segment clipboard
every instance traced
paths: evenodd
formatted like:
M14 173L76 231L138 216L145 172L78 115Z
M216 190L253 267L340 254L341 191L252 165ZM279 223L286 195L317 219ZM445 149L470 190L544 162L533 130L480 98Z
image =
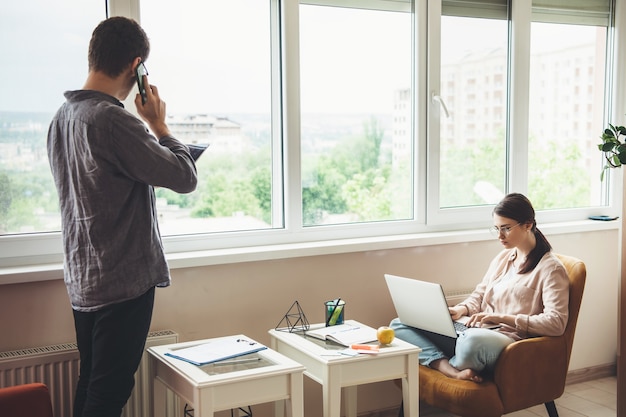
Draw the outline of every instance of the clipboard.
M255 341L240 335L241 336L232 336L216 339L190 347L180 349L165 353L166 356L185 361L195 365L200 366L225 360L261 351L268 348L267 347Z
M204 152L209 146L209 144L187 144L187 146L194 161L197 161Z

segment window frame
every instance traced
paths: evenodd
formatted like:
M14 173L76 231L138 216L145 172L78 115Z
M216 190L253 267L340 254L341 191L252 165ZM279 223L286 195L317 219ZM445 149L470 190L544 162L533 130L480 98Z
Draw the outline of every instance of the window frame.
M489 226L492 206L441 210L438 206L438 148L439 104L432 99L435 92L432 88L438 80L438 48L427 42L441 27L436 25L441 13L441 0L417 0L413 3L403 0L271 0L275 6L272 10L272 59L278 70L272 72L272 84L277 86L273 94L273 136L280 138L279 143L274 141L273 156L282 163L273 165L274 189L284 191L283 210L276 211L276 221L284 221L284 228L163 237L164 246L169 258L190 258L212 250L226 254L231 249L257 251L262 254L267 246L296 245L323 247L327 242L374 238L404 241L438 232L450 235L458 232L461 240L465 231ZM388 7L411 11L413 26L413 138L415 199L413 220L302 227L302 205L300 163L300 137L298 11L300 3L375 8ZM512 60L516 65L512 70L511 94L520 109L512 108L511 132L513 137L527 137L527 123L521 114L527 113L528 91L524 92L526 77L516 74L516 68L529 65L528 53L532 10L528 2L511 2ZM46 265L62 263L63 256L60 232L0 236L0 269L39 265L45 269ZM609 69L615 75L611 88L610 119L620 124L626 109L624 94L626 83L626 57L615 53L619 45L626 45L626 5L617 3L614 23L609 30L619 37L609 51L613 59ZM540 224L582 221L592 214L621 215L622 177L617 171L610 173L606 188L608 202L606 206L564 210L541 211L536 214ZM525 141L511 141L509 152L509 188L521 192L526 189L527 145ZM140 20L139 0L107 0L108 15L123 15Z
M529 92L528 88L530 77L530 35L533 12L532 2L509 1L510 14L509 21L509 87L506 162L506 192L514 191L524 193L528 191L528 141L515 138L528 138L529 132ZM440 77L440 47L439 36L441 29L442 0L428 0L428 22L430 38L435 40L429 44L428 81L429 100L428 139L429 148L428 161L428 177L432 180L429 184L427 199L427 224L431 226L456 224L461 225L470 223L477 224L485 223L490 218L493 205L452 208L441 208L439 198L439 175L440 169L439 148L439 129L442 110L438 100ZM536 218L539 223L585 220L589 216L600 212L612 216L619 216L621 209L615 198L622 188L622 176L609 171L609 178L603 187L605 206L598 206L553 210L538 210ZM623 68L623 64L610 64L617 48L607 49L607 78L611 87L605 87L605 98L608 91L615 91L615 86L624 82L619 68ZM605 121L618 120L615 110L620 104L612 100L605 105ZM608 40L612 39L611 32L621 23L623 27L622 19L615 19L615 26L609 26ZM602 157L598 151L598 161ZM609 112L612 116L606 117ZM486 3L494 3L490 0Z

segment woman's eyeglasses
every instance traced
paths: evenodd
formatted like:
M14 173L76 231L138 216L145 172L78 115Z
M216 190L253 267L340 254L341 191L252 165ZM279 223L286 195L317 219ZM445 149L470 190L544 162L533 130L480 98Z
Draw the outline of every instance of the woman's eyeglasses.
M501 233L504 237L508 236L512 229L518 226L523 223L517 223L516 225L510 226L504 226L500 227L496 226L489 228L489 230L494 237L499 237Z

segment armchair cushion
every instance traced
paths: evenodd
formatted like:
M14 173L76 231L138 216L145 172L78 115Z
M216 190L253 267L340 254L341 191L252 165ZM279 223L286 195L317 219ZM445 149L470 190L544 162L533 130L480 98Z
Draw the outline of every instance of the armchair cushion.
M425 366L419 365L419 387L420 399L433 406L466 417L500 417L503 413L503 408L496 385L492 380L487 378L480 384L471 381L457 380L449 378L440 372Z

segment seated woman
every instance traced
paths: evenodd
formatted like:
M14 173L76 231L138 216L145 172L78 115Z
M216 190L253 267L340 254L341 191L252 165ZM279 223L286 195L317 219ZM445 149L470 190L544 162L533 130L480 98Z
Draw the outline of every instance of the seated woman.
M493 213L493 234L497 236L504 248L492 261L483 279L468 298L455 306L449 308L452 318L457 319L465 315L469 316L468 329L455 339L405 325L395 318L390 325L395 331L396 337L421 347L420 364L436 369L450 377L482 382L481 373L492 369L503 349L513 341L536 336L557 336L563 334L568 319L569 279L563 265L551 252L551 245L536 225L534 210L530 201L522 194L513 193L508 195L495 206ZM484 324L500 324L500 328L493 330L479 328Z

